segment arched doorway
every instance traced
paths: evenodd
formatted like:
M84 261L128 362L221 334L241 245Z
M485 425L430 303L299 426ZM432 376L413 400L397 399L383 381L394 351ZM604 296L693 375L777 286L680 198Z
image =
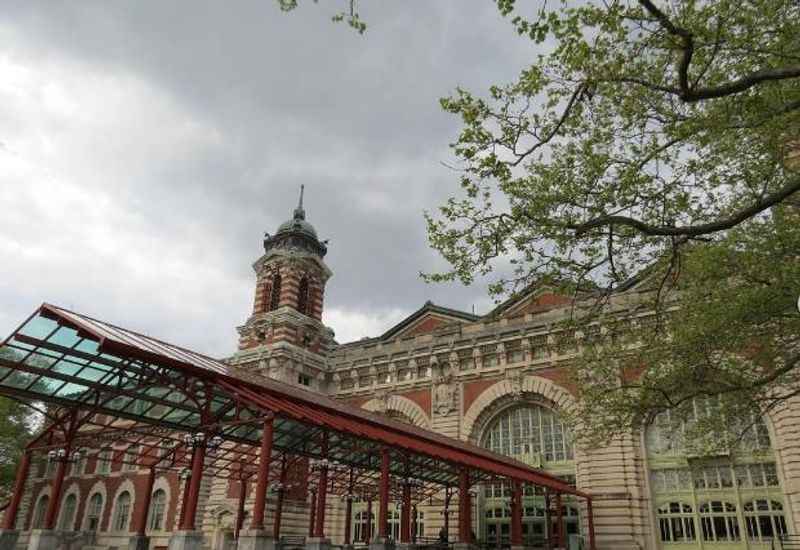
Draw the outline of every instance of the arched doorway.
M485 415L484 427L479 439L480 445L497 453L511 457L575 484L575 472L574 451L570 435L559 415L548 403L532 398L525 400L501 401ZM484 485L479 500L478 512L480 520L478 537L488 546L502 548L510 546L511 515L511 485L504 483ZM556 501L542 491L527 485L523 492L523 537L525 546L542 546L545 540L554 529L557 519L555 511ZM561 502L563 529L567 536L580 533L580 521L578 503L565 495Z

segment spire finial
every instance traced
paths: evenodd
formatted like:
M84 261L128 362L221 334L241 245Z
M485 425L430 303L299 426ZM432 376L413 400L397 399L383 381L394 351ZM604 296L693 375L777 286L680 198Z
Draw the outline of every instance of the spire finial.
M294 219L300 219L305 220L305 214L303 206L304 184L301 184L298 206L294 211Z

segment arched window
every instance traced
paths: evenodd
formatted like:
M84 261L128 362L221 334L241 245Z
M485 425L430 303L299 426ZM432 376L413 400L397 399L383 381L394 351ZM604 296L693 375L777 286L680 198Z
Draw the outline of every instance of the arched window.
M269 306L271 298L271 292L272 286L270 281L268 281L263 284L263 291L260 302L260 311L265 312L269 310Z
M743 508L748 537L750 540L767 542L776 537L787 534L787 528L783 512L783 505L779 502L773 500L761 499L757 499L744 504Z
M308 314L309 288L308 278L304 275L299 282L298 301L297 309L300 313L304 314Z
M62 506L61 514L59 524L59 530L70 531L74 530L74 523L77 504L77 498L75 494L69 494L65 499Z
M741 539L740 528L736 512L736 506L730 502L720 501L710 501L702 504L699 509L702 532L704 541L713 542L737 541Z
M696 540L696 531L693 514L693 510L691 505L681 502L671 502L657 509L661 538L665 542L688 542Z
M497 453L510 456L529 455L537 455L544 462L564 462L573 460L574 456L572 443L567 429L554 411L535 404L529 404L505 410L493 421L484 437L483 446Z
M90 531L98 531L103 509L103 497L101 493L94 493L90 498L86 514L86 528Z
M278 308L280 302L281 286L282 281L281 276L278 272L273 276L271 292L269 299L269 312Z
M117 498L114 516L112 523L112 530L117 531L126 531L128 527L128 523L131 504L131 497L129 491L123 491Z
M158 489L152 494L149 513L149 529L155 531L162 530L164 526L164 517L166 505L166 495L165 491L161 489Z
M139 458L140 448L138 445L133 445L128 447L124 455L124 460L122 468L123 471L136 471L138 467L137 462Z
M44 495L40 497L40 498L35 509L35 511L32 523L32 527L36 529L40 529L44 527L44 522L45 516L49 503L49 495Z

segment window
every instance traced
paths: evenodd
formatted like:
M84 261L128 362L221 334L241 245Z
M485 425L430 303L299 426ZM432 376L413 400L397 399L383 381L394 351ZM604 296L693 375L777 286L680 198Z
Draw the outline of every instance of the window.
M49 503L49 496L43 494L39 500L36 507L32 523L32 527L36 529L40 529L44 527L44 521L46 513Z
M745 503L743 507L748 539L754 541L763 541L768 542L772 539L788 533L783 511L783 505L779 502L772 500L762 499L758 499Z
M311 386L311 378L309 375L303 374L299 374L298 377L298 384L305 386Z
M106 474L110 472L111 460L111 456L112 450L106 449L99 452L97 457L97 461L96 472L100 474Z
M272 291L272 286L270 282L266 282L263 286L263 291L261 301L261 312L269 311L269 307L272 294L271 289Z
M282 281L281 279L281 275L276 273L273 278L272 283L271 293L269 297L269 311L277 309L279 305L280 301L281 285Z
M123 471L136 471L138 467L137 463L139 456L139 451L140 449L138 445L129 446L124 455Z
M124 491L117 498L114 517L112 523L112 530L117 531L125 531L128 526L128 520L131 502L131 497L129 491Z
M69 494L65 499L63 503L59 524L59 529L65 531L70 531L74 530L74 523L77 504L77 498L75 494Z
M375 514L370 514L366 511L361 511L354 514L354 518L353 541L366 541L370 533L375 533Z
M699 508L700 518L703 537L704 541L714 542L721 541L736 541L740 540L740 529L736 513L736 506L730 502L718 501L712 501L702 504Z
M99 493L94 493L90 498L86 514L86 528L90 531L97 531L99 528L100 520L103 508L103 496Z
M309 296L309 285L307 277L303 276L299 282L298 301L297 309L300 313L304 314L308 314Z
M563 462L573 460L573 448L568 431L555 411L533 404L506 410L495 419L484 437L483 446L497 453L511 456L525 454L539 454L545 462Z
M425 537L425 515L423 511L417 511L416 518L416 524L411 526L415 529L411 536L416 540L419 537Z
M149 513L149 529L155 531L162 530L164 526L164 518L166 503L166 494L164 490L158 489L152 494Z
M696 540L696 533L692 506L688 504L680 502L671 502L658 509L658 516L661 540L665 542L688 542Z

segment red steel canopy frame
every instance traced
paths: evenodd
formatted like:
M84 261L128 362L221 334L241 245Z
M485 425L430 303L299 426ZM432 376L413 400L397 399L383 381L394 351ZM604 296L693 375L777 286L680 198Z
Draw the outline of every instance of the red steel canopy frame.
M158 469L181 469L191 465L191 450L180 435L200 433L219 436L223 442L216 455L206 458L204 469L214 475L246 480L255 475L265 420L272 419L272 448L270 477L278 479L281 469L274 465L325 459L331 466L323 468L328 492L375 498L384 454L391 456L389 474L395 479L414 478L416 498L432 497L446 487L457 487L463 481L462 472L469 471L470 483L498 479L532 484L553 493L591 498L562 480L520 462L473 445L359 409L336 400L291 386L151 337L45 303L0 345L0 395L22 400L45 403L53 418L49 428L29 445L29 450L47 450L57 448L119 444L121 440L139 448L137 455L126 459ZM402 487L394 487L394 495L402 495Z

